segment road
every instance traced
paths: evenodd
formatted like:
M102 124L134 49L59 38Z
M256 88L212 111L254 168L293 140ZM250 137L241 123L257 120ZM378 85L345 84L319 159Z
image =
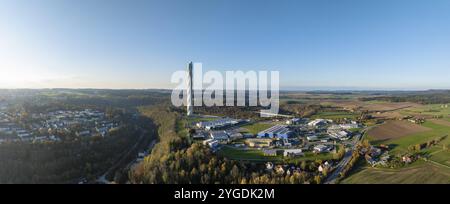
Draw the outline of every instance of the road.
M126 153L122 155L122 157L103 174L97 178L96 182L100 184L110 184L111 182L105 177L108 175L118 168L120 164L122 164L127 157L133 152L134 152L139 145L147 134L149 132L142 130L141 129L142 132L138 140ZM156 140L157 139L153 140L149 146L150 150L156 143ZM126 167L131 166L129 165L135 162L135 160L134 159L133 161L127 164Z
M361 134L356 137L353 141L352 148L345 152L343 159L339 162L335 169L330 176L328 176L324 183L327 184L336 184L338 180L339 176L342 171L347 165L350 160L351 160L352 154L352 153L355 149L356 145L362 138L365 133L368 129L369 128L365 128L361 133Z
M348 163L350 160L352 156L352 150L350 150L346 152L343 158L336 167L336 168L330 176L328 177L327 178L324 183L327 184L334 184L336 183L338 178L339 178L339 175L344 168Z

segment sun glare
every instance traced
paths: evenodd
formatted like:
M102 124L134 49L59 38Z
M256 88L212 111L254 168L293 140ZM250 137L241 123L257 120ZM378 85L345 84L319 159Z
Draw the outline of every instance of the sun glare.
M0 88L36 88L41 86L45 83L46 79L46 77L40 75L35 73L23 73L11 70L0 70Z

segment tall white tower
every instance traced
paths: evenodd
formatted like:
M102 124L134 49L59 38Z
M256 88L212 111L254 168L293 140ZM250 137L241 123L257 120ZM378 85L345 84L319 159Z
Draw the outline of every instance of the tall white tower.
M187 91L186 89L187 95L187 116L191 116L193 113L194 98L193 95L194 95L193 90L193 64L191 61L188 65L187 80Z

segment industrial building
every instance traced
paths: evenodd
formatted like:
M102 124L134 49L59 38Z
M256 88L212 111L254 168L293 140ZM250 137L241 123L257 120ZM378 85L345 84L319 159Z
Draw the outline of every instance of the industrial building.
M287 126L283 125L277 125L265 130L258 133L258 137L261 138L266 138L264 137L273 138L287 139L292 133Z
M304 155L302 149L285 149L283 153L284 158L285 157L287 157L290 156L288 157L302 156Z
M349 139L350 135L350 133L344 130L336 129L328 129L327 133L332 137L336 139L345 140Z
M332 122L331 120L321 119L316 119L308 123L308 126L313 127L317 127L325 125L327 125L327 124Z
M320 153L324 152L329 151L329 147L325 145L318 145L314 147L314 152L319 153Z
M214 132L210 132L210 137L215 140L221 142L227 142L229 139L229 135L224 131L216 131Z
M234 119L228 118L225 118L216 120L213 121L199 122L195 125L199 128L202 128L206 130L209 130L221 128L238 124L240 121Z

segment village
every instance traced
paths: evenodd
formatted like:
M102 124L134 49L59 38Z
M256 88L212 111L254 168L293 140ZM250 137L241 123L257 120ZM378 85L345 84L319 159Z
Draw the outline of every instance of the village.
M7 142L57 142L63 140L62 136L71 135L78 138L87 138L95 136L99 136L104 137L112 130L119 127L119 123L108 120L105 116L105 113L97 110L87 109L77 111L69 110L62 110L36 114L36 113L29 115L29 122L24 122L22 113L8 113L3 107L0 111L0 143Z

